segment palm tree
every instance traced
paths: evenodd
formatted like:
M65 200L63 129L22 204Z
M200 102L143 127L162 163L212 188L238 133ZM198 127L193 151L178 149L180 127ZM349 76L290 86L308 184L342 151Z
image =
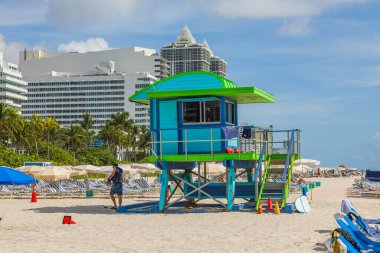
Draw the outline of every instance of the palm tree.
M136 151L138 147L138 142L140 129L139 128L137 125L132 125L129 130L128 135L128 143L130 148L131 148L134 160L135 163L136 161Z
M94 122L92 115L89 113L87 112L83 114L83 119L80 123L80 125L85 131L89 138L91 143L93 142L93 138L95 134L95 131L92 130Z
M59 128L59 124L56 120L56 119L51 117L47 117L43 122L43 132L44 132L46 136L47 145L48 157L47 157L49 161L50 157L50 148L49 150L50 142L50 138L54 143L55 138L55 134L58 132ZM52 136L54 138L51 138Z
M7 135L5 128L6 128L7 115L9 111L8 108L7 104L3 102L1 102L0 105L0 140L6 142L6 138L5 138Z
M78 125L71 124L69 128L66 129L67 138L66 142L66 146L73 151L75 157L76 152L86 146L86 142L90 141L89 137L86 133L83 128L82 128Z
M33 114L27 124L27 131L26 133L31 140L33 140L35 147L35 152L37 156L39 155L38 148L38 142L42 139L43 135L43 133L44 132L40 131L44 129L44 123L42 119L38 115L34 114Z
M111 117L110 124L118 127L124 131L128 131L127 130L133 123L134 122L130 119L129 118L129 113L127 112L117 112L117 114L115 114L111 115Z
M147 127L145 126L140 126L139 129L138 145L139 149L144 151L145 155L149 155L149 151L150 145L149 147L150 139L150 133Z
M7 128L9 132L8 137L9 135L9 140L11 141L12 145L15 145L15 149L18 154L20 150L20 145L24 136L26 123L25 121L18 111L12 108L11 110L10 108L7 117Z
M86 132L90 131L93 127L94 121L92 115L89 113L87 112L83 114L83 119L80 123L80 125Z
M98 134L99 138L105 141L108 149L109 150L113 153L116 154L117 150L117 148L120 144L121 138L124 134L124 132L119 129L109 121L107 121L105 125L101 128Z

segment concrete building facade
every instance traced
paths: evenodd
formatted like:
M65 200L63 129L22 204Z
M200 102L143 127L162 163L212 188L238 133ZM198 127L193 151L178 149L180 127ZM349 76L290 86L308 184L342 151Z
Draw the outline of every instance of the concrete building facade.
M27 119L36 114L44 118L53 117L64 126L79 122L85 112L90 112L95 121L94 129L99 129L114 114L118 112L129 112L130 118L134 120L135 124L149 126L149 110L147 106L129 102L128 97L139 90L160 79L166 77L169 72L167 63L154 50L138 48L127 48L80 54L78 53L60 53L41 51L20 51L20 66L29 84L27 96L29 100L22 103L22 114Z
M0 102L6 103L10 107L15 108L19 110L21 109L21 102L27 100L27 95L26 97L27 89L27 82L23 78L21 73L19 70L17 65L9 62L4 61L2 52L0 52Z

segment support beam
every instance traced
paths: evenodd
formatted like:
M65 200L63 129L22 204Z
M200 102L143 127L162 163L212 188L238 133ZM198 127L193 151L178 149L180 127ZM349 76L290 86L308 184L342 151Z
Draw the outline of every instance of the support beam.
M171 175L174 177L185 184L189 185L190 186L195 189L182 196L173 202L167 204L166 207L167 208L177 203L181 200L194 193L198 191L199 192L203 193L204 195L217 202L223 206L227 208L228 207L216 198L212 196L206 192L201 189L205 187L208 185L217 181L220 176L223 176L228 173L225 172L221 174L214 177L208 182L202 185L198 188L195 188L194 185L191 184L183 179L176 176L177 175Z
M206 170L207 162L204 162L204 176L203 174L204 178L204 183L208 182L207 181L207 179Z
M165 207L166 203L166 194L168 186L169 175L168 170L167 168L162 168L161 179L160 199L159 204L159 210L160 212L164 212Z
M248 168L250 169L247 169L247 176L248 182L253 182L253 179L252 168Z
M231 161L228 161L228 178L227 185L228 183L227 190L227 210L230 211L232 210L235 192L235 170L233 162L233 160L229 160Z

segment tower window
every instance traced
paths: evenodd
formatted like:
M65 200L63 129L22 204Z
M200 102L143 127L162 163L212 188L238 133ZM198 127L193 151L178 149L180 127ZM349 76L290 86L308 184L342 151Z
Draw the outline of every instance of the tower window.
M184 102L183 105L183 123L216 123L220 122L220 101L201 101L199 102Z

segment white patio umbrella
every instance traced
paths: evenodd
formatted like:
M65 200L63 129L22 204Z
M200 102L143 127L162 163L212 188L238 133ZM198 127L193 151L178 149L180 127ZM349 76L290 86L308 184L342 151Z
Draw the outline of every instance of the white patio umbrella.
M311 159L307 159L303 158L304 159L295 160L294 163L295 167L298 166L300 166L301 170L301 173L304 172L303 168L308 169L312 169L312 166L318 166L320 165L320 161ZM294 169L293 170L294 172Z
M313 170L310 166L304 165L296 165L298 166L294 166L293 169L293 173L299 173L308 172Z
M295 160L294 163L295 166L300 165L306 165L310 167L314 166L318 166L320 165L320 161L311 159L307 159L303 158L304 159Z
M126 164L120 164L119 167L124 170L122 171L125 173L133 173L133 172L137 173L138 171L138 170L133 168L130 166ZM111 165L107 166L103 166L99 168L99 172L111 173L113 170L113 166Z
M70 171L63 168L55 167L45 167L46 169L38 173L34 174L34 177L37 179L48 179L52 180L69 179L71 173Z
M22 166L15 169L17 170L24 173L28 174L33 175L42 171L46 169L46 167L40 166Z
M159 169L153 164L148 163L145 163L141 164L133 164L132 163L131 168L145 171L152 172L159 171Z
M84 170L90 172L98 172L100 168L96 166L92 165L80 165L72 167L73 170Z

